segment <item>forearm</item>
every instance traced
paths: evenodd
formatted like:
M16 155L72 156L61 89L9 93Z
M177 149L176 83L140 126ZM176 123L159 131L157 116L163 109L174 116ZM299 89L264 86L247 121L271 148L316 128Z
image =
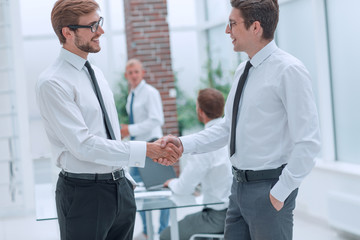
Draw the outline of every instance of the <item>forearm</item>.
M194 189L194 187L190 185L184 185L181 181L180 183L180 179L173 179L169 184L168 186L171 190L173 192L176 194L183 195L188 195L193 193Z
M180 138L184 148L184 153L189 153L196 154L208 152L213 151L225 146L228 142L229 134L227 128L222 125L218 124L211 127L201 131L197 133L186 136Z

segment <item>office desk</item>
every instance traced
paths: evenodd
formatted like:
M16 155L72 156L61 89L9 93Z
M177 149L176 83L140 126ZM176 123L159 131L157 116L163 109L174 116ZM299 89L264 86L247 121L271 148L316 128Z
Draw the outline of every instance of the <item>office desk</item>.
M224 202L212 201L210 200L206 202L203 201L202 197L195 197L191 195L177 195L163 196L155 194L151 194L140 197L135 198L137 209L137 211L145 211L146 215L148 234L148 239L151 240L153 239L154 233L152 221L152 210L170 209L171 239L174 240L179 240L179 235L178 226L176 209L181 208L199 206L212 205L217 204L221 204ZM35 186L36 208L36 215L37 221L50 220L57 219L54 188L51 184L39 184Z

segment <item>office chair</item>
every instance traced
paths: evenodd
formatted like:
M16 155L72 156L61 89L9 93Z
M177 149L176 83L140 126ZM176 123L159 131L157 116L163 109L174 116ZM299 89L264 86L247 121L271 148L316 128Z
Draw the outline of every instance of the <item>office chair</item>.
M195 234L191 236L189 240L194 240L196 238L209 238L223 240L224 238L224 234Z

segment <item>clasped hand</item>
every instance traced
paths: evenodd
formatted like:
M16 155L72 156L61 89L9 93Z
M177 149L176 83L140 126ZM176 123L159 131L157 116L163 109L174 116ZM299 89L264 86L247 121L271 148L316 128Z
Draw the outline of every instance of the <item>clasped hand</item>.
M147 143L147 156L151 158L153 161L166 166L172 165L179 160L180 157L182 156L183 148L182 144L179 138L176 137L171 135L170 135L163 137L152 143Z

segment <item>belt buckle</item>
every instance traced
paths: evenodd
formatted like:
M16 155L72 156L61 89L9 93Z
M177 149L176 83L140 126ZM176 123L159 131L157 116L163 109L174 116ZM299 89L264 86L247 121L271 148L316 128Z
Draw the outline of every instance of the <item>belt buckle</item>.
M237 182L248 182L246 174L246 170L241 170L237 169L236 171L235 169L235 174Z
M121 176L120 171L122 170L116 170L112 172L111 172L113 180L115 181L121 178Z
M239 183L240 182L248 182L246 174L246 170L240 170L238 171L238 175L240 179Z

